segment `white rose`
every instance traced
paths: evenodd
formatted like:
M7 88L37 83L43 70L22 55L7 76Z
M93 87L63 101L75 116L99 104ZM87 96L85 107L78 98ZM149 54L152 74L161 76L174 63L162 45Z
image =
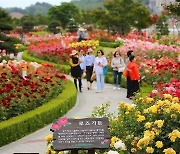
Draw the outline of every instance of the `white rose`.
M113 151L111 150L106 154L120 154L116 151Z
M117 149L126 150L126 147L124 143L120 140L114 144L114 147Z

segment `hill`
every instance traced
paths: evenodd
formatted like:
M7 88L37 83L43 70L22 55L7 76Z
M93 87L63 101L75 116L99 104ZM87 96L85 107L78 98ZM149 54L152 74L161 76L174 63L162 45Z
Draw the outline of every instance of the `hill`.
M72 3L76 5L79 9L85 10L89 10L98 8L99 7L103 7L103 3L109 0L71 0ZM146 5L148 5L148 0L140 0L141 1ZM138 0L134 0L137 1L138 1Z
M39 14L47 14L47 13L49 9L50 8L53 6L47 3L43 3L45 2L41 3L37 2L36 4L29 6L24 9L15 7L11 8L7 8L6 11L10 12L8 13L17 12L23 14L34 14L32 15Z

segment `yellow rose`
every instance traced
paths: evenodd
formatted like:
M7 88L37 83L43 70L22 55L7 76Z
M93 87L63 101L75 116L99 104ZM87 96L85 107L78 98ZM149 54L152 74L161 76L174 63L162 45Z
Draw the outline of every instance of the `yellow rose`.
M151 147L147 147L146 150L147 153L153 153L154 151L155 150Z
M146 119L145 116L139 115L138 116L137 121L140 122L144 121Z
M157 105L161 107L162 105L163 107L164 103L162 100L158 100L157 103Z
M153 140L155 137L155 133L152 131L147 130L144 132L144 136L147 137L147 136L151 138L149 139Z
M172 100L172 96L169 94L163 94L163 95L165 99L169 99Z
M146 130L147 129L151 127L152 125L152 123L151 122L147 122L145 125Z
M52 150L51 153L52 154L56 154L56 151Z
M158 128L162 128L163 124L164 124L164 120L157 120L154 122L155 126L156 124Z
M157 113L158 109L156 105L154 105L150 107L149 110L154 113Z
M51 134L47 136L46 135L45 139L47 142L52 141L53 137Z
M176 129L177 130L173 130L171 133L170 132L168 136L172 142L175 142L176 138L180 138L180 132Z
M171 118L177 118L177 115L175 114L171 114Z
M179 102L179 98L178 97L174 97L172 100L172 102L177 103Z
M157 141L156 144L157 149L158 148L162 148L163 146L163 142L161 141Z
M149 113L149 109L145 109L144 108L143 113L147 114L145 113Z
M150 103L154 101L154 99L149 97L147 97L146 100L147 103Z
M130 113L128 111L124 113L127 115Z
M133 153L135 153L137 150L134 148L132 148L131 151Z
M165 149L162 151L166 154L176 154L175 150L171 149L173 148L167 148L169 149Z

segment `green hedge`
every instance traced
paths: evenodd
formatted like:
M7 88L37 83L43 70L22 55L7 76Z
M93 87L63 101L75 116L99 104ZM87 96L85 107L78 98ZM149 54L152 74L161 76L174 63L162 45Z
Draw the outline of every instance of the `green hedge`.
M67 81L65 85L65 88L61 94L47 103L39 107L34 110L30 111L16 117L14 117L6 121L1 122L0 125L0 147L11 142L21 138L27 135L28 134L33 132L40 128L44 127L47 124L52 123L53 120L62 116L71 108L75 105L76 101L77 92L75 88L73 83L71 81ZM71 89L71 93L70 94L69 89Z
M101 42L103 41L99 42L99 46L106 47L114 48L118 47L122 45L122 43L114 42Z
M30 56L27 51L24 51L22 57L24 60L29 61L40 63L47 63L47 62L54 65L56 68L60 68L60 70L62 73L69 74L70 72L70 66L68 65L62 65L50 62L44 60L34 57Z

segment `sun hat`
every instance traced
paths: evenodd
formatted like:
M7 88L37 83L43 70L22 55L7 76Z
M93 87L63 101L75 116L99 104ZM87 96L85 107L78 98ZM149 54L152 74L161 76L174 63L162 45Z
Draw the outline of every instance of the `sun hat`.
M70 56L76 55L78 52L76 50L72 50L72 54L71 52Z
M79 31L83 31L85 30L81 27L80 26Z
M95 51L91 48L90 47L87 51L88 53L91 52Z

